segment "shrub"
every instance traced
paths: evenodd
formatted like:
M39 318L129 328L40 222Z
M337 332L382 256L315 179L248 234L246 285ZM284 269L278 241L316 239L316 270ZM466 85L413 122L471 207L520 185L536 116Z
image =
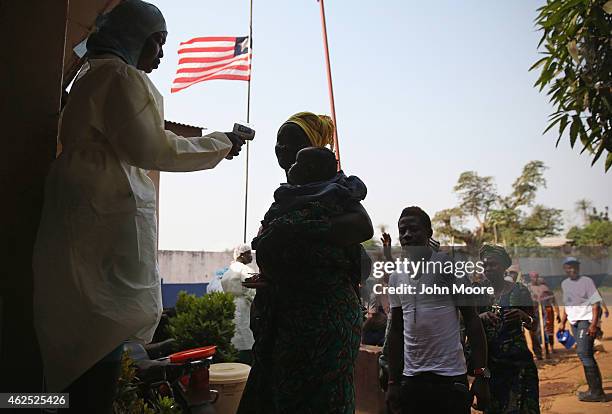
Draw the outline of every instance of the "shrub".
M118 383L117 394L113 403L113 414L180 414L183 412L174 399L170 397L166 396L157 395L157 398L153 401L151 406L140 397L138 393L139 381L136 377L136 369L134 361L129 355L127 351L123 353L121 363L121 371Z
M176 310L176 316L170 319L170 325L169 330L176 343L179 350L184 350L211 345L217 345L217 351L214 358L214 362L224 362L236 360L237 352L231 343L235 328L234 319L235 307L232 294L227 293L215 292L199 297L181 291L175 306Z
M113 412L117 414L155 414L155 411L146 404L143 399L138 396L135 380L136 369L134 365L134 361L129 357L128 352L124 352L122 356L121 365L121 371L118 383L117 395L113 404Z

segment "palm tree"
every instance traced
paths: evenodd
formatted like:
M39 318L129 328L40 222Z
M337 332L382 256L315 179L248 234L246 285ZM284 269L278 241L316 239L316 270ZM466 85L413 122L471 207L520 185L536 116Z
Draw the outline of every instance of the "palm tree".
M581 199L577 201L576 201L575 205L576 207L576 211L580 212L582 214L584 222L584 226L590 222L590 218L588 210L592 208L592 203L590 200L586 199Z

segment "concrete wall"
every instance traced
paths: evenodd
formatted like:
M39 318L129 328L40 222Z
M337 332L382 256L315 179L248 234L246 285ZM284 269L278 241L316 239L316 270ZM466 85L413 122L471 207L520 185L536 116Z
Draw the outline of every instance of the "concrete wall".
M160 270L164 283L208 283L215 271L229 265L233 259L231 251L221 252L187 251L181 251L159 250L158 255ZM521 272L526 273L533 271L538 271L542 277L558 277L563 278L565 274L562 267L563 257L518 257ZM581 273L588 275L607 275L608 280L612 274L612 257L598 258L580 257L581 263ZM367 251L375 260L379 260L375 252ZM249 265L257 272L257 266L255 261Z
M172 283L206 283L210 281L216 270L227 266L233 261L233 253L229 251L225 252L182 251L174 251L160 250L158 253L158 259L161 276L165 284ZM249 265L257 272L257 267L255 261Z
M551 257L553 258L543 257L520 257L518 260L522 272L527 272L536 271L542 276L547 276L564 275L563 264L563 257ZM581 262L580 271L584 275L597 274L612 274L612 258L607 257L599 258L594 258L578 257Z

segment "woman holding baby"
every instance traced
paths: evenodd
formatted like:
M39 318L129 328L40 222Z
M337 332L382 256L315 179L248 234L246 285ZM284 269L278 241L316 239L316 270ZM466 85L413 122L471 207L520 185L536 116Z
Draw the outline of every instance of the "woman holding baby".
M303 112L292 117L279 128L275 150L279 165L285 170L288 183L281 185L274 193L274 202L264 217L259 234L253 241L261 274L244 285L258 289L252 308L251 325L255 338L253 367L238 410L238 414L323 413L353 414L355 408L353 370L359 347L363 316L358 296L358 288L362 274L360 243L372 237L373 229L368 215L360 203L366 196L366 186L356 177L347 177L337 170L337 163L333 153L327 147L333 143L334 124L329 117Z

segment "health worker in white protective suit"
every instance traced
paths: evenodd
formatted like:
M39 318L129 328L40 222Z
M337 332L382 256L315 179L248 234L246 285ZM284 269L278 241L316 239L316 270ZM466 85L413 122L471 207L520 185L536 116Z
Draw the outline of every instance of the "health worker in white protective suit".
M239 153L243 142L236 134L215 132L203 137L185 138L165 130L162 97L146 74L159 66L167 33L164 17L157 7L139 0L125 0L97 21L97 30L87 40L88 60L75 82L61 117L59 137L64 149L52 165L46 182L44 206L33 258L35 278L35 325L44 365L46 390L50 392L70 391L70 406L73 411L87 413L110 412L119 372L122 343L130 339L147 343L152 339L162 308L160 282L156 257L156 199L154 185L147 175L147 170L176 171L193 171L213 168L224 158L230 159Z
M254 270L247 265L253 261L250 245L242 244L235 248L233 254L234 260L230 265L228 271L225 272L221 281L223 292L234 294L235 312L235 333L232 339L232 343L239 352L239 362L252 365L252 349L254 342L253 334L250 328L250 310L255 294L255 290L244 287L241 283L253 276Z

